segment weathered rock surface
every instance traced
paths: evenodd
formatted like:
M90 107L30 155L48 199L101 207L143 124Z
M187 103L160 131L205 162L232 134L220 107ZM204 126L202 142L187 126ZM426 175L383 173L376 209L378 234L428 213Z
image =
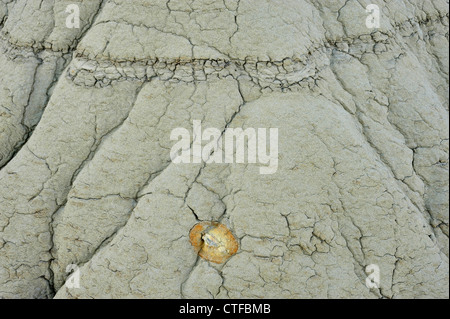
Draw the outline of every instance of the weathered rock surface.
M207 0L102 0L0 0L0 297L7 298L230 298L381 298L448 298L448 245L449 63L448 0L371 1L382 8L380 29L366 28L368 1L248 0L211 1ZM279 165L276 174L261 175L257 164L172 164L170 132L177 127L192 128L192 120L201 120L204 128L279 128ZM189 242L189 231L200 221L223 222L239 241L239 251L220 266L199 258ZM81 8L81 29L67 29L65 7L76 2ZM372 264L380 266L380 289L367 289L365 267ZM71 289L65 286L68 265L80 265L80 288Z

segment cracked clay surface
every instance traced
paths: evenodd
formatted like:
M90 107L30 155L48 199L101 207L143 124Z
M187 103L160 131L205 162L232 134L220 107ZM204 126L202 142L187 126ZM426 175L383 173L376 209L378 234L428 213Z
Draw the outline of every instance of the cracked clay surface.
M297 0L161 0L0 0L0 298L435 298L449 298L449 187L448 169L449 141L449 23L448 0L351 1ZM193 119L223 132L228 128L279 128L279 162L276 174L261 175L256 164L174 164L170 157L172 129L192 127ZM196 224L210 225L219 222L235 240L234 246L219 263L198 256L190 241L190 232ZM370 2L382 7L381 28L373 30L366 28L366 7ZM67 29L65 7L73 2L80 6L80 29ZM80 266L81 286L72 290L65 285L68 265ZM365 267L376 264L380 269L380 287L367 289Z

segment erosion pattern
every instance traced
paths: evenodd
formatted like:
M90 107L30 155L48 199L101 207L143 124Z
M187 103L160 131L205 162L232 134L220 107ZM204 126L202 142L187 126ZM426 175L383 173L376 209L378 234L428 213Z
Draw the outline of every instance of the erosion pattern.
M7 298L249 298L395 298L448 297L448 243L449 65L448 0L370 0L221 0L86 0L0 0L0 297ZM175 128L192 128L192 120L201 120L204 128L279 128L279 168L275 174L261 175L257 164L172 164L170 132ZM224 223L240 243L238 252L223 264L213 264L199 257L189 242L189 230L202 220ZM72 3L80 5L81 28L67 29L65 8ZM366 28L366 6L372 2L381 8L380 29ZM380 288L367 288L365 267L373 264L380 266ZM80 288L65 286L71 264L80 266Z

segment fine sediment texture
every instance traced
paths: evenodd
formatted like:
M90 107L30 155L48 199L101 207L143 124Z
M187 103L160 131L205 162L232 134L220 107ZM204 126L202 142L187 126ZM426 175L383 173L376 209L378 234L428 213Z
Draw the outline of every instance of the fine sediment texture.
M0 298L17 298L448 298L448 239L449 69L448 0L387 1L237 0L102 1L0 0ZM201 120L203 128L279 128L279 165L276 174L261 175L257 164L173 164L170 158L172 129L191 128L193 120ZM240 249L221 264L199 258L189 239L190 229L201 222L220 222L234 234ZM380 29L367 29L365 7L372 2L382 8ZM65 8L77 2L81 13L81 29L67 29ZM378 289L366 288L366 266L379 265L381 282ZM70 264L80 266L80 288L71 289L64 285Z

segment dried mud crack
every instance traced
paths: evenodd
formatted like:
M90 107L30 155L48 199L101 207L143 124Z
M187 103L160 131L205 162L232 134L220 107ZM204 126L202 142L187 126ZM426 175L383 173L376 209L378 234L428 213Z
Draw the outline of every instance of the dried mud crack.
M0 0L0 298L448 298L448 193L449 116L448 0L380 2L380 28L368 29L366 8L358 1L239 1L173 0L105 1ZM172 162L172 130L190 128L196 119L222 137L226 129L278 128L278 165L275 173L264 175L254 163ZM66 8L71 3L80 7L80 29L66 27ZM366 267L375 264L380 270L380 285L376 288L366 287ZM80 288L73 289L64 284L75 264L80 270Z

